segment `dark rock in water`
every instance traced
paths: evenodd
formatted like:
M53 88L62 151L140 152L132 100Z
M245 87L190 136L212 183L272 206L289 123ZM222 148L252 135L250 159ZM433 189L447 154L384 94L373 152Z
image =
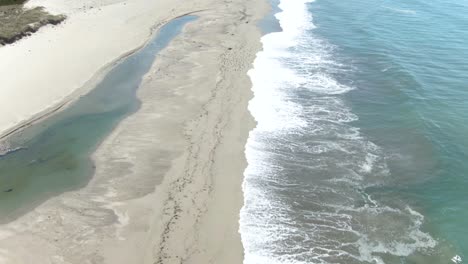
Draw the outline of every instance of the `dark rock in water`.
M5 192L12 192L14 190L11 188L4 191Z

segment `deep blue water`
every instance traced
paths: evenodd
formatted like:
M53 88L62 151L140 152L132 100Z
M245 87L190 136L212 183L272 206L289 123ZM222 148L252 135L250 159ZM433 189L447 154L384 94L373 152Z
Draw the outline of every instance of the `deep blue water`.
M269 34L262 39L264 50L259 53L250 74L255 95L249 108L259 125L250 135L246 152L249 163L244 182L245 205L241 213L241 231L246 253L245 263L454 263L468 257L468 128L468 2L451 0L421 1L417 0L371 1L366 0L330 1L281 0L277 17L282 31ZM275 23L267 20L269 33Z

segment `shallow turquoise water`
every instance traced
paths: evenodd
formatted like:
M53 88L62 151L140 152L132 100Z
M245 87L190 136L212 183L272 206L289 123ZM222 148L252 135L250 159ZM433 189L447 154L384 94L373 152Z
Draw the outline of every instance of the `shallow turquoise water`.
M282 30L262 38L264 50L258 54L251 76L255 96L249 108L259 125L251 134L247 146L248 167L245 173L244 190L246 203L241 214L241 232L246 250L246 263L452 263L459 260L451 259L459 254L461 262L468 257L468 158L468 12L468 2L449 0L422 1L384 0L373 1L361 0L339 1L280 0L278 19ZM270 33L276 24L267 19L266 31Z
M61 193L79 188L87 184L93 174L94 166L89 157L99 144L123 118L135 112L139 106L139 101L136 97L136 91L144 75L150 68L158 52L162 50L181 30L184 25L197 17L191 16L185 16L176 19L163 26L146 46L134 54L124 59L109 72L97 87L64 110L16 135L11 138L12 148L21 148L0 158L0 221L8 221L33 208L50 197Z
M448 241L453 250L464 258L468 256L468 162L468 49L468 4L463 1L437 1L379 1L370 3L366 1L318 1L309 5L317 28L317 33L336 45L343 60L355 69L343 80L356 88L348 97L354 113L360 117L356 125L377 144L385 150L391 173L391 189L387 186L375 192L386 191L390 199L398 197L417 207L426 217L428 228L435 238Z

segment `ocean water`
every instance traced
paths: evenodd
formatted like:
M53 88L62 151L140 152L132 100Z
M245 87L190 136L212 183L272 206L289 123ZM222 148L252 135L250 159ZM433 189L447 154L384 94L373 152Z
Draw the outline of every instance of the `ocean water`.
M360 0L338 1L279 0L273 3L277 22L268 16L261 26L269 32L262 38L263 50L257 54L253 69L249 72L253 85L254 97L248 107L258 124L250 134L246 148L248 164L243 185L245 204L241 211L240 231L245 249L245 264L354 263L463 263L468 257L468 12L468 2L453 0L435 1L407 0Z
M185 24L196 19L196 16L184 16L173 20L162 27L148 43L144 48L125 58L111 70L95 88L65 109L11 137L9 143L12 151L0 157L0 222L7 222L29 211L49 198L67 191L75 190L86 185L94 173L94 166L90 157L102 140L109 135L118 123L127 116L133 113L139 108L140 102L136 96L136 91L143 77L149 70L157 55L182 29Z

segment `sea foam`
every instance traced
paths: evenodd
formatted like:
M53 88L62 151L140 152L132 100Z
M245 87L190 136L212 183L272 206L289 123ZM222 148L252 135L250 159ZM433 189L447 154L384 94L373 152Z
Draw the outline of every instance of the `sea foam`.
M252 81L254 97L249 104L249 109L258 124L250 133L245 151L248 164L244 174L244 205L240 214L240 231L245 251L244 264L357 263L384 263L379 253L406 257L421 248L432 248L436 243L430 236L420 230L424 217L406 205L391 207L373 199L372 194L367 193L367 187L381 184L389 174L382 149L366 139L352 123L359 119L346 104L342 96L355 88L341 83L333 76L337 72L345 72L353 69L334 60L334 46L314 34L315 25L307 6L313 1L300 0L292 1L283 0L278 6L282 11L275 15L283 31L267 34L262 38L263 50L258 53L252 70L248 73Z

